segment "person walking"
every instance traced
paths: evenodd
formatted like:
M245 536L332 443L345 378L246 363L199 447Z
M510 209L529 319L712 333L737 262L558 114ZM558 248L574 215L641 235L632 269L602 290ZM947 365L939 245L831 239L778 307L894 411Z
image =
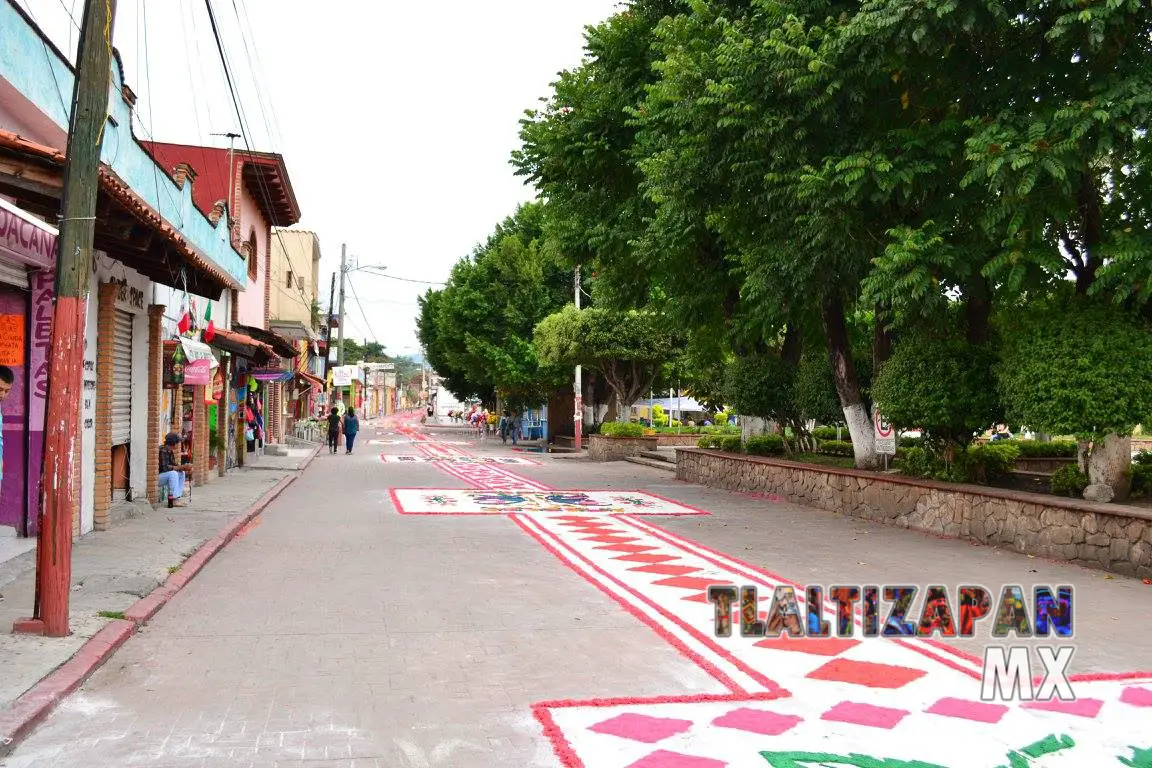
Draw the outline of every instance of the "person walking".
M167 497L167 506L171 508L177 506L185 506L183 502L175 501L183 497L185 475L179 459L176 455L176 450L184 440L178 432L170 432L166 437L164 443L159 450L159 472L157 480L160 487L165 489Z
M327 441L331 454L336 454L340 437L341 419L339 415L337 406L333 406L327 418L328 431L327 434Z
M346 455L350 455L353 451L354 442L359 428L358 419L353 408L349 407L343 421L343 429L345 437L346 449Z
M512 419L511 411L509 409L505 409L503 414L500 419L499 424L499 433L502 443L506 445L511 427ZM513 440L515 444L515 437L513 434Z

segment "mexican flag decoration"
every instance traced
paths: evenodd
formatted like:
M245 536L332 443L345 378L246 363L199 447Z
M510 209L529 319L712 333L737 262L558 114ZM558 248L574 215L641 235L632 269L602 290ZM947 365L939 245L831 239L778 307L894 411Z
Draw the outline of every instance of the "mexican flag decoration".
M206 326L203 332L203 340L206 344L212 341L216 334L214 323L212 319L212 303L209 302L205 312L204 318Z
M197 320L197 307L195 299L191 299L191 310L189 315L190 319L190 330L194 332L200 329Z
M191 318L184 302L182 300L181 305L181 315L177 325L177 330L180 335L186 335L192 326Z

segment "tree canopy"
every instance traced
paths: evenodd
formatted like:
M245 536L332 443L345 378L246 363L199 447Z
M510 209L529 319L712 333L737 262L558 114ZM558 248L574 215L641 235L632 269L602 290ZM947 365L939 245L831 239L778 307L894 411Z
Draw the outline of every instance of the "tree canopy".
M420 315L417 321L418 335L433 366L450 392L462 399L477 397L494 405L497 397L526 406L539 404L558 382L559 371L540 364L531 340L537 322L564 305L570 295L571 275L549 247L543 233L543 204L535 203L522 206L514 215L500 224L484 244L455 266L444 289L429 290L420 300Z

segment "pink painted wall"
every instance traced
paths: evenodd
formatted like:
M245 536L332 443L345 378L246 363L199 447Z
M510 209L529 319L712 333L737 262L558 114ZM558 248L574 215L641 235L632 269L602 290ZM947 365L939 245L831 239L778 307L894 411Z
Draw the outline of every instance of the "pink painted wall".
M269 226L257 205L255 197L246 185L242 185L239 202L239 213L240 235L242 242L247 242L250 233L255 229L257 248L257 271L255 280L250 279L244 291L239 294L238 307L238 319L240 324L262 328L266 328L265 307L265 282L267 278L268 244ZM238 176L241 168L237 168Z

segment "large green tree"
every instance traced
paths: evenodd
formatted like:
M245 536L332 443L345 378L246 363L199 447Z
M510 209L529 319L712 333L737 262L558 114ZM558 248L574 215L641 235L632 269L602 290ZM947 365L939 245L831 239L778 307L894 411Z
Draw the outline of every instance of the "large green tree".
M515 406L538 405L563 379L562 372L541 364L532 345L532 334L538 322L564 305L569 296L571 275L549 246L543 231L544 206L538 202L522 206L515 215L504 222L472 256L457 263L444 289L430 291L420 300L421 312L417 322L419 338L427 351L430 363L443 378L446 387L459 398L479 397L493 406L498 397Z
M633 310L621 311L598 307L577 310L572 304L542 320L535 330L534 345L542 363L567 369L575 365L587 366L600 374L608 384L616 398L618 418L627 422L630 407L650 391L663 366L674 357L674 342L660 318L649 312Z

